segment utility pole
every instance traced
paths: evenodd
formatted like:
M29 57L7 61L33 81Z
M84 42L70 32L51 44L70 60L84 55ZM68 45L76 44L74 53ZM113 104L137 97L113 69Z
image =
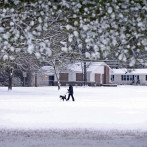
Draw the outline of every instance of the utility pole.
M84 87L86 85L87 79L87 70L86 61L84 61Z

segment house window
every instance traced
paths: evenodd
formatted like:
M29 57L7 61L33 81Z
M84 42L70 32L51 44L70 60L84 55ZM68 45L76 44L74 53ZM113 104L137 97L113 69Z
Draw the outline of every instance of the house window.
M123 81L127 81L125 80L129 81L133 81L134 79L134 75L121 75L121 80Z
M130 75L130 81L133 81L134 79L134 75Z
M131 76L127 75L127 81L129 81L130 77Z
M124 75L124 80L126 80L126 75Z
M127 79L126 75L121 75L121 79L122 81L126 81L126 77Z
M111 81L114 81L114 75L111 75Z

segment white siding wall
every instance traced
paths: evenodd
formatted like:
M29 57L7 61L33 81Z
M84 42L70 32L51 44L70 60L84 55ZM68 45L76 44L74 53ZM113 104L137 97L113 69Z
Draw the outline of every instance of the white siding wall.
M76 81L76 73L74 72L69 72L69 81L72 81L70 82L75 81Z
M121 79L121 75L114 75L114 81L112 81L112 83L120 85L118 84L131 84L132 82L133 81L129 81L125 80L127 81L122 81Z
M140 83L143 85L147 85L146 76L147 75L141 75L139 76L140 78Z
M38 86L49 86L49 76L38 76Z
M46 77L43 75L39 75L38 73L37 78L37 86L49 86L49 78L47 75ZM35 86L35 75L33 75L32 80L32 84L30 85Z
M87 82L92 82L90 81L91 77L91 72L87 72Z
M95 82L95 73L91 73L90 78L90 82Z
M121 80L121 74L120 74L115 75L114 73L114 81L110 81L113 83L118 84L130 84L128 85L132 84L132 81L128 80L130 81L126 80L125 81ZM139 75L140 83L140 85L147 85L146 76L147 75ZM135 75L134 74L135 85L137 81ZM124 74L123 73L123 75L124 75ZM127 74L126 73L126 75L127 75Z

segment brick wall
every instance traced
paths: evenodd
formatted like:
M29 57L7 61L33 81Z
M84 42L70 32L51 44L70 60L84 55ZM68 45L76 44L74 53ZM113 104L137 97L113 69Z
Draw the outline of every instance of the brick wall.
M105 65L104 70L103 83L105 84L109 84L109 68L106 66Z
M62 86L67 86L71 84L71 85L76 86L83 86L84 83L82 81L80 82L60 82ZM86 85L91 86L100 86L100 84L96 84L95 82L86 82ZM57 86L57 82L54 82L54 86Z
M81 73L76 73L76 81L83 81L83 74Z
M60 81L68 81L68 73L60 73L59 76Z
M95 74L95 80L96 84L100 84L100 74Z

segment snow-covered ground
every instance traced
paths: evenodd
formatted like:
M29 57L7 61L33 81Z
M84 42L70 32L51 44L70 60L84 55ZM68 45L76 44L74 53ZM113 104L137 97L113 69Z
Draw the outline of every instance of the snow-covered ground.
M10 92L7 91L7 88L0 88L0 128L27 129L34 129L67 128L81 128L114 129L136 129L147 130L147 87L135 86L120 86L118 87L74 87L74 92L75 102L71 101L64 101L64 102L59 99L59 95L66 93L68 87L61 88L61 91L57 91L57 87L49 87L27 88L15 88Z
M3 87L0 87L0 136L0 142L5 146L9 146L13 141L9 140L18 140L17 144L20 146L27 146L28 141L32 140L36 140L34 133L35 130L40 130L35 134L41 137L41 133L42 135L45 130L46 137L42 138L45 141L48 138L53 141L58 140L57 146L62 146L61 144L63 143L63 146L70 145L66 142L69 138L73 141L71 146L77 146L79 145L74 143L77 141L80 143L80 147L85 146L81 143L88 145L86 141L89 137L89 140L92 139L90 146L110 146L109 142L113 143L111 146L114 146L118 143L129 140L134 137L134 142L129 146L135 146L140 145L146 147L147 145L147 86L120 86L116 87L74 87L74 92L75 102L71 101L64 101L64 102L59 99L59 95L62 94L62 95L66 93L68 87L62 87L60 91L57 90L57 87L40 87L34 88L30 87L26 88L21 87L17 88L13 88L13 90L8 92L7 88ZM22 141L21 140L25 137L30 140L23 142L23 145L20 145ZM23 134L28 134L29 131L33 131L30 133L31 139L28 136L28 138ZM44 141L44 145L42 145L40 141L38 146L49 146ZM106 136L100 142L98 141L100 136ZM84 135L87 129L89 133L88 137ZM83 142L80 142L80 137L81 139L83 135ZM52 133L56 130L59 133ZM56 137L50 138L56 134ZM113 130L117 130L115 134ZM63 142L61 143L60 138ZM56 146L52 144L51 146ZM120 137L118 140L118 136Z

